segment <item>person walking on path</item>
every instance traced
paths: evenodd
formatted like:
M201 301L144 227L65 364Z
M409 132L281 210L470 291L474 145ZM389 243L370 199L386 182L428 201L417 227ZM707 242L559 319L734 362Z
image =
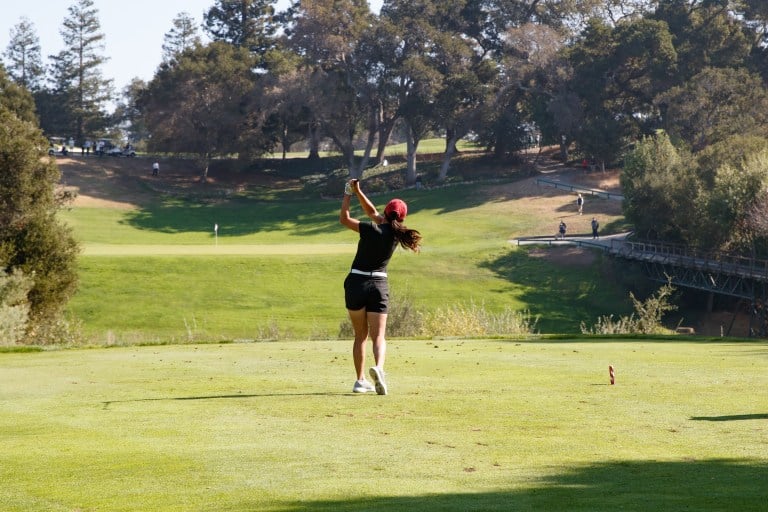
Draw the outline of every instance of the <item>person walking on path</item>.
M565 222L561 220L560 222L558 232L559 230L559 237L560 239L564 239L566 235L567 226L566 226Z
M159 167L159 162L154 162L152 166L152 174L153 176L157 176L159 175L160 165Z
M344 282L345 302L354 332L353 358L356 375L353 392L362 393L375 390L378 395L386 395L388 391L384 370L386 351L386 326L389 301L389 290L387 276L387 264L398 245L414 252L419 252L422 237L418 231L406 227L403 222L407 214L407 204L399 199L392 199L386 206L382 215L362 191L358 180L353 179L346 184L339 217L340 223L360 235L351 269ZM374 384L366 380L364 373L367 338L371 336L375 365L368 370ZM361 221L351 216L350 204L352 195L357 197L361 207L371 221Z
M595 217L593 217L591 221L592 235L594 240L595 239L599 239L598 231L599 227L599 223Z
M576 201L579 215L582 215L583 211L584 198L583 197L581 193L579 193Z

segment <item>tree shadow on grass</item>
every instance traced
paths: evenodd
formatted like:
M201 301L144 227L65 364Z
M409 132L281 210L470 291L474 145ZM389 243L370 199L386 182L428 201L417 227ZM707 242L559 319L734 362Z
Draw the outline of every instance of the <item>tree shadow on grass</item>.
M272 231L279 231L298 237L327 234L347 231L339 222L339 210L342 200L290 200L256 201L245 198L235 198L218 201L204 202L174 198L160 200L126 213L124 222L135 229L165 233L209 233L213 237L213 226L218 223L220 236L240 236ZM410 216L422 209L424 193L421 200L410 193L401 194L392 192L385 195L372 195L371 199L381 213L387 201L393 197L401 197L408 202ZM363 220L368 220L356 201L352 207L352 215ZM429 205L443 202L437 199Z
M765 511L768 500L768 463L764 460L693 460L676 462L634 461L597 464L546 477L528 488L519 490L507 490L415 496L357 498L346 500L317 501L293 503L278 509L287 512L344 512L417 511L421 512L508 511L526 510L541 511L652 511L656 512L679 511ZM237 510L256 510L245 503Z
M516 297L526 305L533 317L539 317L538 327L541 332L564 333L580 332L580 321L590 325L595 321L593 311L600 311L606 314L622 315L631 313L632 305L628 295L624 295L613 283L605 287L600 287L606 276L601 273L607 270L600 267L600 257L593 263L585 265L570 265L566 262L562 263L553 263L542 257L531 256L527 249L507 252L480 265L507 281L514 284L523 291Z
M219 236L240 236L269 231L287 231L296 236L304 236L327 233L343 229L338 220L338 203L312 201L304 202L274 202L264 203L245 200L229 200L216 203L196 203L179 200L167 200L127 213L125 222L134 228L164 233L196 232L213 234L214 224L219 226Z
M274 230L290 231L299 236L327 233L339 228L338 217L341 193L337 199L301 198L277 190L267 199L257 199L246 197L226 197L203 199L179 197L168 197L151 201L128 213L125 222L134 228L164 233L195 232L210 233L215 222L221 227L220 235L239 236ZM477 207L489 202L507 201L516 197L505 195L501 189L495 192L493 186L478 184L458 184L454 186L432 190L394 190L380 193L369 191L368 196L380 210L393 197L403 198L409 204L409 216L421 210L434 210L439 216ZM354 201L353 215L364 217Z

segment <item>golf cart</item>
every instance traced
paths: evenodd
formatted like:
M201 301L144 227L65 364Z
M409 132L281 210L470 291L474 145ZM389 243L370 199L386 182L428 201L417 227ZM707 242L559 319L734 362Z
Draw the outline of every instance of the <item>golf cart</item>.
M118 146L114 146L107 150L105 154L112 156L118 156L135 157L136 153L132 146L128 143L125 147L121 148Z
M64 137L49 137L49 142L48 155L51 156L59 155L60 156L68 156L69 150L66 145L67 141Z

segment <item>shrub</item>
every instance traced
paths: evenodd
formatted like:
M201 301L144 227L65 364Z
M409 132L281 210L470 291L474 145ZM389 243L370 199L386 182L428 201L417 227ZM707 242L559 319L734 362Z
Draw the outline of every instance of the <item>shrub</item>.
M642 334L655 334L662 333L666 330L662 324L662 318L668 312L676 310L677 306L670 304L670 300L675 288L668 282L656 292L644 301L640 301L630 292L630 297L633 303L635 311L638 317L637 322L638 332Z
M386 192L388 187L386 181L382 178L377 176L366 180L365 184L365 188L366 192L374 194Z
M406 184L404 175L400 173L397 173L388 175L387 185L390 190L399 190L405 188Z
M581 331L583 334L596 335L631 334L638 332L637 321L633 314L629 316L624 316L614 319L613 315L603 316L599 317L596 324L591 327L587 327L582 321L581 326Z
M424 330L424 315L417 308L407 288L405 292L402 296L393 295L393 299L390 302L391 307L388 315L387 324L387 331L389 335L400 337L412 337L417 336Z
M499 313L490 312L482 305L478 305L472 302L468 305L458 303L444 308L439 308L433 312L424 312L417 309L409 295L392 300L387 322L387 334L394 337L436 337L440 336L463 337L477 337L503 335L520 335L533 333L539 318L532 318L528 311L515 311L508 307ZM350 322L346 320L340 324L339 338L352 337L354 333Z
M29 317L29 304L27 300L27 296L33 284L32 280L25 276L21 270L17 269L9 273L0 272L0 344L9 345L15 344L23 337L26 330Z
M476 337L496 335L516 335L529 334L534 332L538 319L533 319L528 311L519 312L507 307L499 313L493 313L471 301L469 305L457 304L438 309L431 313L426 315L422 334L428 336L447 336Z
M635 312L629 316L623 316L614 320L612 315L599 317L596 324L588 328L582 321L581 325L581 333L586 334L659 334L667 332L662 323L662 318L668 312L676 310L676 306L670 303L671 297L676 289L668 282L644 301L638 300L631 291L629 295L634 305Z
M83 343L82 324L80 320L67 318L63 313L56 313L53 317L47 318L45 322L37 322L31 330L26 333L25 342L30 344L41 345L51 344L62 345L77 345Z
M60 177L59 170L51 159L44 156L47 145L38 127L32 123L23 121L10 111L0 107L0 269L9 272L19 269L33 282L26 295L29 306L27 332L31 342L40 342L39 334L47 330L46 323L57 322L66 303L75 291L77 282L76 263L78 247L70 228L56 219L56 212L62 204L62 197L56 195L55 189Z

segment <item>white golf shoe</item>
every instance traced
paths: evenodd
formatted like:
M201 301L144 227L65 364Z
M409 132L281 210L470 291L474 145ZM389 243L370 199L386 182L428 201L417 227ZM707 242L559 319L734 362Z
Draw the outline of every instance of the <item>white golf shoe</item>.
M387 395L387 388L384 371L380 368L376 366L370 368L369 372L374 384L375 390L378 395Z
M354 383L352 392L356 393L364 393L374 391L375 389L374 385L365 379L361 379L363 380L358 380Z

